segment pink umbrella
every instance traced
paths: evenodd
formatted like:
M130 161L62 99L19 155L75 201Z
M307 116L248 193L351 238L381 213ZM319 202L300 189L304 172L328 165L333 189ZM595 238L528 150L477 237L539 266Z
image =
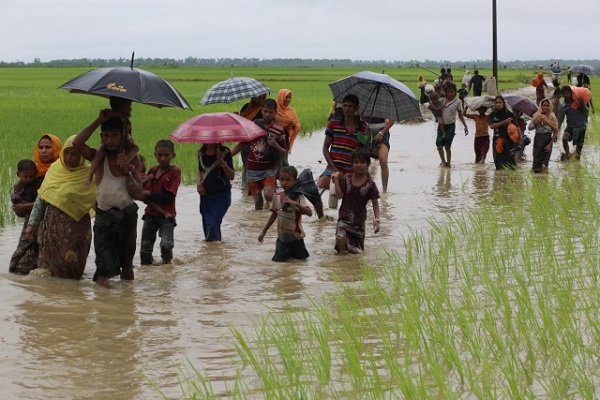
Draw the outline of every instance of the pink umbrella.
M214 112L197 115L182 123L169 137L177 142L201 143L206 144L213 144L229 142L248 142L267 133L253 122L237 114L228 112Z

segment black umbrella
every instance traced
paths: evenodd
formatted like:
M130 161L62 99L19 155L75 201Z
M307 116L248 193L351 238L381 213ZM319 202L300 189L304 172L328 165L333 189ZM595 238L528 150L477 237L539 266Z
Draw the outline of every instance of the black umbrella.
M109 98L114 96L157 107L175 107L192 110L183 96L172 86L162 78L150 72L133 67L133 55L130 67L123 67L101 68L84 73L58 87L67 90L72 93L80 93L91 94Z
M385 74L381 74L368 71L361 71L345 78L340 79L329 84L331 90L335 101L342 102L344 97L349 94L353 94L357 96L359 100L359 115L366 117L375 117L391 119L398 122L408 119L421 117L419 103L411 89L407 87L404 83L398 81Z
M309 201L314 205L316 203L320 200L320 194L313 177L311 170L307 168L302 171L299 175L296 182L289 191L288 196L290 199L295 200L297 199L299 195L303 195ZM282 206L281 210L285 211L289 205L287 203Z

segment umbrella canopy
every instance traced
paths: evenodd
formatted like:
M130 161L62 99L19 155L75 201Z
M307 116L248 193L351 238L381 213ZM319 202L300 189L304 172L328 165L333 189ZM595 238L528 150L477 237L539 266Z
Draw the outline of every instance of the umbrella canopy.
M215 112L197 115L182 123L169 137L177 142L182 142L212 144L231 142L241 142L250 141L267 133L253 122L237 114L228 112Z
M580 64L570 67L568 71L571 73L579 74L580 73L590 76L597 76L599 75L597 71L592 67L588 65L583 64Z
M510 105L513 110L521 111L523 113L531 117L538 109L537 105L531 100L525 97L519 95L511 94L502 95L508 105Z
M388 75L376 73L368 71L362 71L345 78L336 81L329 84L331 90L335 101L342 102L344 97L349 94L355 94L359 99L359 112L361 116L370 117L387 118L396 121L400 121L413 118L421 117L419 103L413 92L404 84L392 78Z
M270 93L270 88L261 82L255 79L246 77L231 77L231 78L217 83L207 90L200 103L204 105L219 103L230 103L234 101L255 97Z
M319 191L312 174L311 169L305 169L299 174L296 182L289 191L288 196L293 200L297 200L298 196L301 195L305 196L305 198L313 204L320 200L320 195ZM282 210L286 210L289 205L287 203L282 206Z
M141 69L130 67L115 67L111 68L101 68L84 73L58 87L73 93L80 93L91 94L109 98L114 96L157 107L175 107L192 110L183 96L172 86L162 78L150 72Z

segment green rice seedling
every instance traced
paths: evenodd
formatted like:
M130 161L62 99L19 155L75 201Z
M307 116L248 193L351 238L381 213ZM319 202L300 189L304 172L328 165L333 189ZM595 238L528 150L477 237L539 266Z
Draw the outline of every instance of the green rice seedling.
M549 206L568 202L565 198L593 198L587 191L597 192L594 184L574 186L567 191L561 189L562 181L555 179L544 184L519 186L521 197L510 201L516 206L511 213L498 215L495 210L508 205L493 199L468 215L450 218L445 222L459 232L451 242L440 239L448 234L447 225L440 221L428 232L419 232L416 238L406 238L403 254L390 252L382 264L365 268L365 282L358 287L343 285L338 295L328 297L322 302L312 299L312 305L296 318L282 317L283 324L294 324L293 330L278 323L268 322L273 329L281 329L279 335L268 329L269 335L283 341L286 335L303 343L292 350L278 351L310 364L312 359L302 354L330 346L324 369L330 364L327 380L310 377L304 368L299 382L319 382L321 397L353 398L350 393L360 393L361 398L456 398L472 394L480 398L565 397L591 397L597 380L594 361L598 353L596 344L598 316L589 298L598 292L594 281L589 279L592 260L598 260L598 249L576 247L598 233L598 222L583 224L574 240L564 241L564 236L572 232L568 224L575 218L588 218L594 205L587 200L579 204L583 210L574 218L570 210ZM534 252L525 250L513 236L532 237L535 232L540 240L534 245L549 248ZM270 348L258 343L253 351L268 352L281 347L270 340ZM441 271L449 271L441 278L436 264L441 260L449 263ZM538 207L526 208L521 205L532 203L533 196L540 198ZM275 386L290 381L284 368L279 374L284 379ZM480 257L464 254L472 251L489 253ZM423 242L429 251L414 250ZM443 259L438 254L441 250L451 254ZM491 238L494 246L483 247ZM263 330L259 329L256 337L261 340ZM308 346L309 338L318 343ZM484 259L490 265L479 265Z

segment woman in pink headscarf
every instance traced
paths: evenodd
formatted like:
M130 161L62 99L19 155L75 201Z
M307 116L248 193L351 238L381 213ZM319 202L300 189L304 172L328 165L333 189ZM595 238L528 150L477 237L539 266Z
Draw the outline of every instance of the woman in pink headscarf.
M289 141L288 150L290 154L295 140L301 128L301 126L294 108L290 106L292 99L292 92L288 89L281 89L278 94L277 99L277 113L275 118L275 122L282 127L287 132Z

